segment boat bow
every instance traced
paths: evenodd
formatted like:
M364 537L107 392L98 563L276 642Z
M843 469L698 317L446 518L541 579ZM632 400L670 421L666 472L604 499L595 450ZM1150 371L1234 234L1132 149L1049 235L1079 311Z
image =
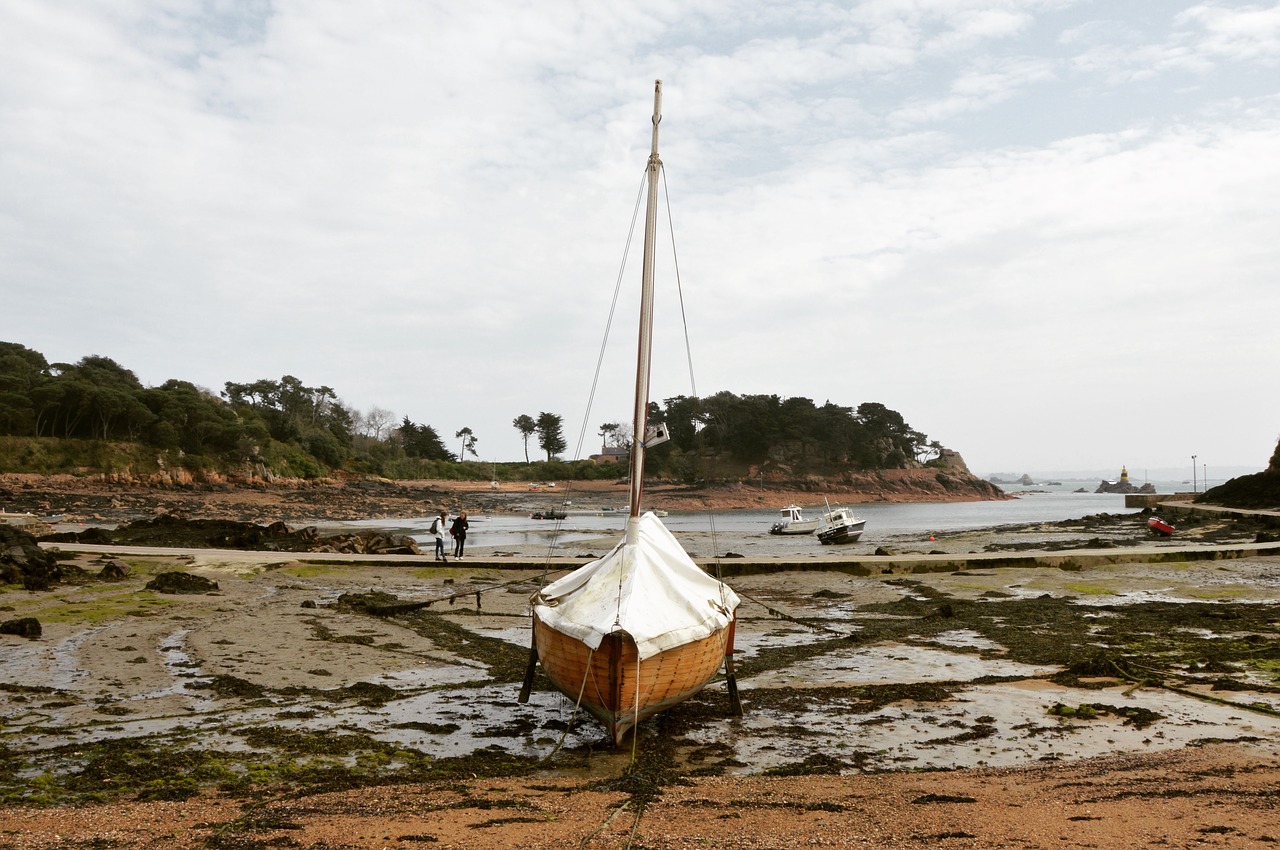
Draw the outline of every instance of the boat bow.
M740 600L731 588L706 573L689 557L669 530L650 512L633 521L635 529L609 553L540 590L532 599L535 616L544 624L597 650L607 634L625 631L635 643L641 662L662 652L704 638L729 626Z

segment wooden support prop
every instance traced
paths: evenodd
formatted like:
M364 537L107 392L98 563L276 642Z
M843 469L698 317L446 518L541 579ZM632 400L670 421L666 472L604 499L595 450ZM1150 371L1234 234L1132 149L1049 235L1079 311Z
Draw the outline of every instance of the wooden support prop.
M530 648L530 654L521 691L518 698L518 702L523 704L528 702L532 690L538 659L538 652L535 643Z
M736 633L736 612L730 624L725 646L724 668L726 673L727 687L730 703L730 711L733 716L739 717L743 716L743 712L737 686L733 663L734 645L734 640Z
M725 668L727 679L727 687L730 704L730 711L733 716L740 717L744 716L738 692L734 670L732 654L725 655Z

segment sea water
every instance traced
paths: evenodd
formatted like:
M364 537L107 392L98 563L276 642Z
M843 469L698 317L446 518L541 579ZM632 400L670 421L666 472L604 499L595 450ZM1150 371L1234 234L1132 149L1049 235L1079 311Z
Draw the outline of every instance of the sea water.
M874 547L882 543L972 529L1076 519L1090 515L1132 513L1122 494L1095 493L1098 481L1067 481L1008 490L1011 499L998 501L891 503L881 502L844 504L867 523L859 545ZM584 498L575 503L571 485L564 493L567 503L558 509L568 514L563 520L540 520L523 513L469 514L468 549L536 554L550 549L572 554L585 545L598 555L624 530L626 509L588 503ZM704 511L671 511L662 521L678 537L701 538L723 534L726 544L714 547L719 551L746 537L769 549L792 550L817 541L807 536L768 535L769 528L780 519L781 501L775 508ZM326 525L325 532L338 525L347 530L366 528L410 536L429 549L432 544L428 531L431 517L368 520ZM825 507L820 496L800 505L805 518L818 518ZM1185 489L1176 482L1156 484L1159 493L1172 493Z

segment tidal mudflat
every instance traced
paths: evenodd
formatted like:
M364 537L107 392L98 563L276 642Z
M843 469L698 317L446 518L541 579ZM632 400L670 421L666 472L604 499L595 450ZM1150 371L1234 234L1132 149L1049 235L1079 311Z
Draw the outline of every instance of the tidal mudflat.
M297 563L270 568L198 558L127 558L133 574L125 580L62 587L51 593L6 592L6 617L36 617L44 628L37 641L5 636L0 685L5 766L0 781L7 802L61 803L128 795L171 800L209 787L244 791L281 782L337 788L425 778L551 774L601 778L623 774L633 756L608 747L599 727L539 677L530 703L516 702L529 644L526 599L544 577L539 571ZM635 748L640 759L661 757L665 770L688 775L834 774L1022 765L1126 753L1152 753L1218 740L1271 749L1280 734L1280 561L1244 558L1075 570L1019 568L871 577L816 571L744 576L733 581L743 599L735 657L745 715L731 718L723 681L643 727ZM153 575L176 568L217 581L216 591L176 595L143 589Z

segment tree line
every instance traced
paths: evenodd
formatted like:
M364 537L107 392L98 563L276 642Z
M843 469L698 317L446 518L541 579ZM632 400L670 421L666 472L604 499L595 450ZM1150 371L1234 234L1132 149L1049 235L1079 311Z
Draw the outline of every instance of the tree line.
M673 446L684 452L707 451L751 462L769 458L810 470L906 468L936 460L944 447L910 426L901 414L877 402L865 402L854 408L826 402L820 407L808 398L771 395L737 395L726 391L704 398L677 397L666 399L661 407L651 402L649 422L667 424Z
M293 376L242 383L226 382L220 394L175 378L155 387L144 387L133 372L107 357L91 354L74 363L49 363L41 353L16 343L0 341L0 435L132 442L173 452L187 465L261 464L277 474L313 478L338 469L397 478L444 477L441 466L478 458L479 437L468 427L455 432L458 452L451 451L436 428L376 407L360 412L343 403L330 386L309 387ZM654 474L687 479L708 475L708 458L722 458L736 463L785 462L800 471L829 471L839 468L896 468L928 462L942 447L908 425L899 413L871 401L850 409L827 402L819 408L810 399L722 392L706 398L677 397L650 404L650 422L666 424L672 440L648 454L647 468ZM516 415L511 424L522 437L526 464L531 464L530 441L535 439L548 464L558 462L566 448L561 415L545 412ZM629 426L606 422L598 429L603 445L629 449L633 438ZM625 474L614 463L557 476Z

